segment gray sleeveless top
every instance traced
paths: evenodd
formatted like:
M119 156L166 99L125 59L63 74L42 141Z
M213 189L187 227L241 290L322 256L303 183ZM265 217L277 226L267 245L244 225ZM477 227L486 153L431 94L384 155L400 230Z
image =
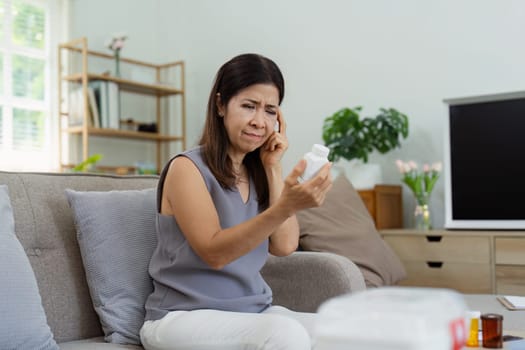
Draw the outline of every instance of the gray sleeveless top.
M145 303L146 320L158 320L170 311L179 310L213 309L242 312L261 312L271 304L272 292L261 276L260 271L268 258L268 239L249 253L232 262L219 270L212 269L195 253L186 240L173 216L159 214L165 176L171 160L164 169L159 181L157 192L158 196L157 231L158 243L150 262L149 272L153 280L154 290ZM237 189L224 189L215 178L203 160L200 148L195 148L181 154L194 162L203 177L215 205L222 228L227 228L248 220L259 213L259 209L254 184L250 179L249 200L244 203Z

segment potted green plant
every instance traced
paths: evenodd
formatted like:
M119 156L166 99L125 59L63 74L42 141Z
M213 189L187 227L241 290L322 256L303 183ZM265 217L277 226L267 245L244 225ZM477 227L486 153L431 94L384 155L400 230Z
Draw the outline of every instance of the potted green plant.
M362 106L352 108L343 108L326 118L323 125L323 140L326 146L330 149L329 160L335 163L343 159L347 160L348 164L338 164L335 171L337 173L344 172L355 187L359 189L372 188L377 184L382 182L382 174L379 164L368 164L369 155L374 151L384 154L395 148L400 147L402 138L407 138L409 131L408 117L394 108L380 108L380 112L377 116L361 118Z
M407 137L409 130L408 117L402 113L393 108L386 109L380 107L380 113L375 117L370 117L360 118L361 106L353 108L345 108L341 109L325 119L323 126L323 140L325 144L330 150L329 160L336 162L341 158L348 160L356 159L360 159L367 164L369 154L376 150L383 154L397 147L400 147L400 140Z

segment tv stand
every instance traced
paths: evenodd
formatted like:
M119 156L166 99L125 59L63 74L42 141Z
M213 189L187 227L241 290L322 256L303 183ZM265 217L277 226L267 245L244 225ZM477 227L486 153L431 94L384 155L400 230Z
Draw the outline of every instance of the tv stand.
M398 284L412 286L452 288L461 292L474 294L483 293L514 295L525 295L525 231L458 231L440 230L422 231L407 229L388 229L379 231L381 235L397 254L402 261L407 271L407 278Z

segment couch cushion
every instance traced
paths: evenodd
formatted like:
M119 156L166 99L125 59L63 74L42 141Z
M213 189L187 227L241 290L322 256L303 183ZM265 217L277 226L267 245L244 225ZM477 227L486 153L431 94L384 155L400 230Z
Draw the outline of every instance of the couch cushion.
M28 259L22 247L15 234L13 213L6 185L0 185L0 313L0 349L34 350L32 349L50 350L58 348L47 322L37 284L34 274Z
M384 241L376 230L373 220L370 215L360 197L344 174L340 174L336 179L322 206L301 211L297 215L301 230L300 245L304 250L331 252L345 256L355 263L361 270L364 276L367 286L376 287L395 284L406 276L404 268L398 257Z
M79 191L99 191L141 189L155 187L158 181L158 176L121 176L98 174L74 173L33 173L0 171L0 184L8 184L15 222L16 234L29 259L36 277L48 323L58 343L79 339L89 338L103 335L99 319L93 308L77 241L72 212L64 191L67 187Z
M156 245L156 231L155 227L156 213L156 188L141 190L94 192L85 192L66 190L67 197L74 212L74 216L77 227L77 236L88 283L95 310L100 318L106 341L113 343L128 344L140 344L139 332L144 320L144 302L153 289L152 281L148 273L148 267L151 256Z
M101 336L96 338L92 338L75 341L63 343L60 343L60 350L144 350L142 346L134 345L128 345L109 343L105 342Z

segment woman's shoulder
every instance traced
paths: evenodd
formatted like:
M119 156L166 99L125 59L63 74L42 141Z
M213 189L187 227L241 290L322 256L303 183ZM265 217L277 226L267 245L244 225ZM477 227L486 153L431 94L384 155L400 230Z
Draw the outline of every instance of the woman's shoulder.
M189 149L176 155L168 165L166 169L166 176L168 179L177 180L174 182L183 183L188 183L188 181L192 181L197 179L202 178L208 190L215 186L216 180L210 170L206 165L202 156L201 147L194 147L196 148Z
M200 165L202 160L201 151L201 147L195 147L181 152L175 155L165 164L163 169L161 173L161 178L172 176L173 172L176 172L175 168L180 171L180 167L185 168L191 164L197 168L199 168L199 163Z
M201 163L202 159L201 147L195 147L181 152L174 155L166 165L166 172L177 165L174 164L188 164L193 163L196 167Z
M189 158L190 160L200 162L202 159L202 147L200 146L196 146L198 147L191 148L183 151L175 155L169 160L165 166L167 168L171 167L174 162L180 158Z
M192 148L191 148L184 151L178 154L181 155L201 155L202 153L202 146L197 146Z
M168 165L169 169L167 169L168 173L173 173L175 168L175 172L184 171L190 168L197 169L199 172L205 179L209 177L210 173L209 169L206 165L203 155L201 145L193 148L186 150L180 153L173 157L171 162ZM189 170L190 172L193 170Z
M202 146L198 146L184 151L178 154L175 158L188 158L199 168L200 168L205 165L204 159L203 157Z

